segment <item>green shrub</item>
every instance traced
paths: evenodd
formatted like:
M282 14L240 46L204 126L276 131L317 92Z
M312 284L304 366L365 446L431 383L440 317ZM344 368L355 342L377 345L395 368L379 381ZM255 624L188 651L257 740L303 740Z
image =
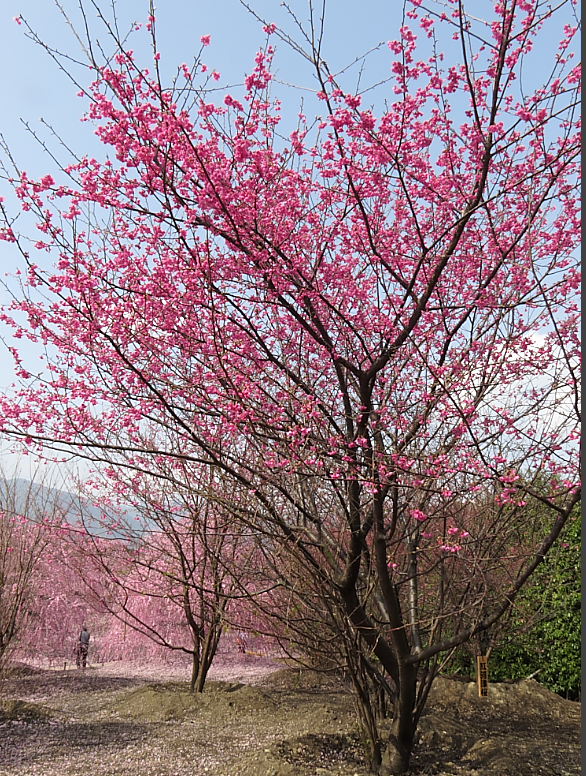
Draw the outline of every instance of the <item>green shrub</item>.
M581 559L581 515L577 509L576 514L572 516L554 553L546 558L516 602L514 613L500 635L497 643L492 649L489 660L489 678L492 682L533 676L552 691L577 700L581 694ZM448 672L472 675L476 671L471 653L462 648L454 657Z

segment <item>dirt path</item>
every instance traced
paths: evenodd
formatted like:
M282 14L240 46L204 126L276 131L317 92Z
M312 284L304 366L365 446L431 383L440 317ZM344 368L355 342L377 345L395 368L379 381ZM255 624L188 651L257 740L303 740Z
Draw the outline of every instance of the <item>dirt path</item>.
M270 660L250 656L216 665L204 695L194 697L187 692L185 670L108 665L79 672L33 672L5 681L0 690L0 776L70 776L87 773L97 776L243 776L367 776L352 700L345 690L313 674L281 668ZM439 678L430 701L427 714L422 721L411 774L457 776L577 776L580 772L580 705L558 698L533 681L491 686L490 699L477 699L474 684Z

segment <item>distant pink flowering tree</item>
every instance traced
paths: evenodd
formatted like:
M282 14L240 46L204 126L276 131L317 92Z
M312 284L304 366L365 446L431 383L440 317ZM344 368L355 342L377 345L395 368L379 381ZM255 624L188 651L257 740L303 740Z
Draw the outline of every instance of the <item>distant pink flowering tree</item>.
M47 372L36 378L14 350L23 390L2 401L2 430L32 446L52 447L138 473L152 473L162 459L178 466L177 487L187 489L191 472L204 465L234 482L234 515L253 531L266 557L288 552L310 587L328 590L335 616L378 661L377 676L394 705L390 738L371 737L373 767L394 774L407 770L416 727L441 656L498 622L557 538L579 496L577 384L578 107L579 73L570 56L577 28L568 23L548 75L535 87L520 85L543 36L551 35L556 14L533 0L510 0L494 5L486 23L468 14L463 1L441 6L413 0L405 4L405 22L390 45L389 104L378 118L362 104L362 95L342 90L315 47L304 54L315 67L322 118L314 132L304 118L282 143L278 106L270 101L272 35L286 35L266 24L268 38L240 95L226 93L220 106L206 92L199 60L169 88L162 86L156 58L154 74L142 69L121 43L108 63L94 61L88 116L112 157L103 162L86 157L67 167L68 184L16 175L12 183L24 209L36 213L40 235L35 248L53 255L55 266L47 272L34 261L7 214L2 235L19 246L28 264L27 281L5 320L18 336L48 346ZM546 506L549 516L520 560L506 567L516 521L531 520L530 501ZM488 598L482 579L495 561L482 545L497 534L511 541L500 541L503 588ZM463 569L476 582L474 596L444 594ZM479 505L491 502L490 531L477 524ZM421 33L436 44L426 56L416 56Z
M149 639L164 651L179 652L192 657L191 691L202 692L216 652L229 608L235 599L247 599L245 584L251 576L249 569L252 544L244 540L242 527L227 509L223 510L213 492L214 483L192 467L185 473L179 464L169 470L164 459L155 468L158 476L124 478L124 468L109 472L109 485L124 494L127 506L132 505L138 514L127 517L105 514L101 522L101 534L106 530L113 538L92 535L89 529L80 546L80 568L88 571L86 588L97 609L107 612L128 628ZM111 625L103 645L107 648L114 635ZM223 490L224 501L230 494ZM128 647L133 638L129 634Z
M87 583L91 581L92 586L97 587L97 580L92 578L92 570L82 564L79 549L81 537L77 534L75 543L71 542L72 527L65 520L47 535L43 552L35 569L34 582L34 593L25 638L19 640L15 656L22 660L62 667L74 664L78 636L83 625L87 626L91 635L89 658L90 664L97 658L100 638L108 629L108 616L103 607L97 607L94 599L88 595Z
M84 580L88 575L88 569L80 570L78 546L80 537L77 531L76 541L71 542L72 495L63 490L63 482L57 472L38 466L29 472L19 465L10 475L0 469L0 672L10 661L20 660L62 665L72 658L76 640L82 625L87 622L95 640L94 625L102 626L103 611L97 611L88 597ZM27 473L31 480L20 475Z
M31 482L18 476L18 467L11 477L0 469L0 672L14 656L37 656L39 652L36 637L36 617L38 610L39 599L43 596L45 576L43 572L50 546L60 534L65 507L51 496L53 482L51 476L37 469L37 481Z
M46 541L43 530L29 523L26 518L1 509L0 514L0 672L17 645L19 637L24 636L30 616L34 592L33 583L36 567Z

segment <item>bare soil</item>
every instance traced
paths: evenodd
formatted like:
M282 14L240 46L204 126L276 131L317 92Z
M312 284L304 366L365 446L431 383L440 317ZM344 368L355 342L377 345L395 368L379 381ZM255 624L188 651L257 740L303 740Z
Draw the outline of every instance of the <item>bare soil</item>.
M185 669L142 668L117 664L89 668L85 671L43 671L28 668L13 672L0 686L0 776L71 776L86 772L95 776L124 776L139 773L143 776L368 776L351 694L343 684L311 672L283 668L268 659L247 655L216 666L202 696L189 694ZM489 699L478 699L475 683L439 677L421 722L410 773L414 776L577 776L580 772L580 704L564 700L531 681L490 685Z

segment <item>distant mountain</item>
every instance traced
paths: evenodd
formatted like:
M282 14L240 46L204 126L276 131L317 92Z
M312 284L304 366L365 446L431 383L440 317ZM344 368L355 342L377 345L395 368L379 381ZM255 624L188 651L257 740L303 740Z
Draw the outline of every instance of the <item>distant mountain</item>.
M44 514L50 515L56 511L60 511L67 522L73 525L81 521L89 532L98 535L106 534L100 518L106 510L93 504L88 500L70 492L22 478L5 479L0 476L0 510L18 515L26 516L33 520L40 518ZM135 510L126 510L126 517L130 519L138 516Z

